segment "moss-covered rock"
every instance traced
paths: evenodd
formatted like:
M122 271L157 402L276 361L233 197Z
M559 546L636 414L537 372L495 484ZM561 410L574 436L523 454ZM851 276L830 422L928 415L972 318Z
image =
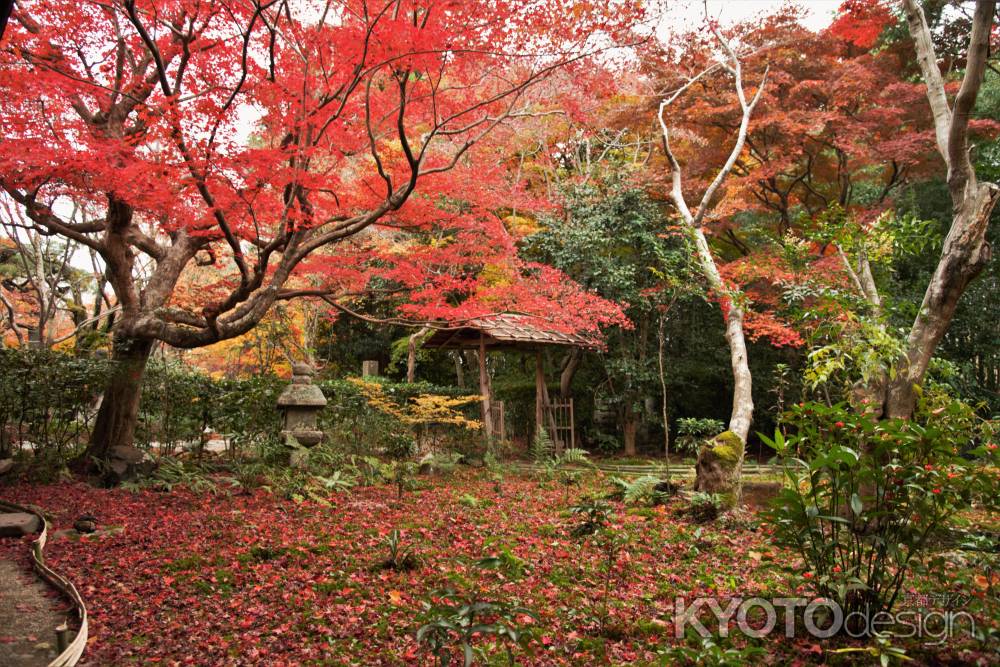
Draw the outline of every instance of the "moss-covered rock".
M740 492L740 469L743 457L744 443L733 431L725 431L714 438L705 442L701 447L696 465L696 477L694 490L719 495L722 499L725 508L732 508L738 503Z

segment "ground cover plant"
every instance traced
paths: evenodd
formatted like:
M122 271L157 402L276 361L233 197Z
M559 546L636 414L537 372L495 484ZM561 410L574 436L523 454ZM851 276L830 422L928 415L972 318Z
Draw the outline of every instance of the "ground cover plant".
M679 499L673 506L638 507L611 500L589 501L613 490L609 480L593 475L581 482L580 501L566 505L560 483L508 474L499 496L488 473L463 471L400 497L388 482L296 503L260 487L249 493L194 492L180 485L169 491L100 490L83 484L11 487L6 495L49 508L57 530L67 528L81 510L95 514L100 530L91 536L58 535L49 548L49 560L79 584L92 609L93 637L83 664L356 664L360 655L366 664L437 664L444 654L460 665L469 650L476 664L506 664L508 651L517 664L723 664L765 653L778 662L850 664L851 656L834 650L868 646L845 638L820 645L814 638L747 640L738 636L676 639L673 622L675 598L788 595L808 592L813 584L803 561L771 544L768 528L754 521L697 525ZM954 570L949 590L986 628L995 627L997 608L972 561ZM913 658L995 661L997 644L963 637L942 647L901 644ZM919 576L906 583L901 605L918 606L941 586ZM462 629L463 607L475 604L481 619Z

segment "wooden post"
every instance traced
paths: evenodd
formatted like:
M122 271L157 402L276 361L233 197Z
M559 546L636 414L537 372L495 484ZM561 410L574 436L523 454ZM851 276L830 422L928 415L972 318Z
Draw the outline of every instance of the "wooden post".
M70 643L69 639L70 631L67 623L65 622L57 627L55 631L56 633L56 637L57 651L61 654L66 651Z
M574 403L572 396L569 399L569 409L570 445L571 449L576 447L575 434L575 426Z
M541 431L544 425L544 406L545 380L542 353L540 349L536 349L536 434Z
M478 354L480 389L482 400L483 426L488 440L493 438L493 424L491 406L491 390L486 360L486 350L484 333L480 333L479 349Z
M540 392L542 408L542 418L543 422L547 427L548 434L553 443L556 455L560 455L564 448L564 439L560 437L560 431L556 416L556 410L550 399L544 374L544 364L540 364L538 367L541 371L540 377L536 379ZM541 352L539 352L539 358L541 358Z
M505 404L502 400L498 403L499 413L499 432L501 441L506 441L505 414Z

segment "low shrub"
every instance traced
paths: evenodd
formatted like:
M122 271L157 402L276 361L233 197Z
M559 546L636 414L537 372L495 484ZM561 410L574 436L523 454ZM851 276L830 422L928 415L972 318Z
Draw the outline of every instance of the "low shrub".
M701 492L695 492L689 497L688 513L697 523L706 523L715 520L725 508L725 503L723 498L720 494L716 494Z
M714 437L722 433L726 428L724 423L720 420L708 418L681 418L677 420L677 436L675 444L677 451L692 454L697 454L703 441Z
M464 390L425 383L398 383L376 378L361 380L323 380L316 382L330 403L319 415L319 425L326 435L324 443L309 452L323 472L338 468L353 454L403 459L414 455L420 443L428 449L453 451L481 458L486 448L476 421L479 405ZM153 358L146 368L134 444L171 455L181 448L198 451L212 432L226 437L234 458L249 456L273 466L287 462L287 452L280 437L281 415L275 404L288 381L272 375L217 379L170 359ZM112 361L45 350L0 348L0 457L33 455L37 468L49 470L52 478L85 444L93 425L100 396L115 366ZM383 409L372 409L373 390L380 396Z
M979 419L972 408L947 396L936 394L921 398L913 419L878 419L871 413L857 413L841 405L801 404L786 415L787 438L779 432L763 440L775 450L786 481L767 516L777 542L798 552L808 568L802 575L822 595L839 602L845 614L867 608L869 613L891 611L911 570L924 567L929 545L950 519L976 501L996 505L997 461L994 425Z
M51 461L56 467L73 455L89 435L96 412L96 401L113 368L109 361L45 350L0 348L0 430L0 458L31 452L40 460Z

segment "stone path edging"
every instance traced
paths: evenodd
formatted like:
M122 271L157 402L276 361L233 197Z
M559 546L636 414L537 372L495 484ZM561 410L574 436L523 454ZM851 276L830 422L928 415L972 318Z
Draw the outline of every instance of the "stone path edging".
M8 509L15 512L26 512L39 517L41 528L40 535L32 544L32 564L37 574L51 586L56 589L71 602L76 612L80 626L74 638L60 654L50 662L48 667L73 667L80 659L86 646L88 635L88 620L87 611L82 598L76 588L70 581L47 566L44 561L44 548L46 544L49 524L43 515L36 510L18 505L4 500L0 500L0 508Z

